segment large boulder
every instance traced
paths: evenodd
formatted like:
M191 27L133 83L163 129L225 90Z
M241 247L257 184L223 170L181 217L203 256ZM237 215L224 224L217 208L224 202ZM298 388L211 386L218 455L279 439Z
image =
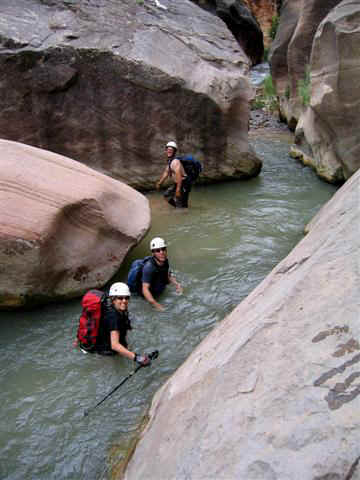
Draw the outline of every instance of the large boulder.
M308 234L295 248L237 308L203 340L186 361L157 393L149 413L150 419L125 472L125 480L144 478L148 480L192 479L287 480L358 480L360 476L359 434L360 428L360 322L359 292L360 288L360 238L358 224L360 176L358 171L322 209L307 227Z
M2 0L0 30L0 137L44 148L71 157L140 189L152 189L164 166L164 144L171 139L177 140L183 152L195 153L204 164L203 181L244 178L259 174L261 162L248 147L249 101L254 93L247 77L250 62L222 21L187 0L136 1L100 2L93 0Z
M0 176L0 200L1 204L0 221L0 309L12 309L80 295L89 288L102 286L116 273L129 249L139 242L150 227L150 210L148 200L137 191L80 163L54 153L15 142L0 140L1 171Z
M314 39L311 60L311 95L310 106L301 119L296 130L296 145L292 150L292 155L302 158L304 162L314 167L319 176L332 183L342 182L350 177L354 172L360 168L360 141L357 126L360 121L359 105L360 101L360 3L349 0L344 0L334 9L328 15L319 26Z

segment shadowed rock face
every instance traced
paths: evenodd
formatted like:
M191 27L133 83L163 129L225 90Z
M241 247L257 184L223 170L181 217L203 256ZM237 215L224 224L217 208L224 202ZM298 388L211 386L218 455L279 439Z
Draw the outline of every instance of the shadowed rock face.
M276 88L278 95L283 95L287 88L289 82L288 75L288 67L287 54L289 44L297 24L301 9L302 2L297 0L284 0L280 13L280 20L276 35L270 50L270 58L271 72L274 85Z
M320 25L315 36L312 50L311 63L311 99L310 106L300 119L296 132L296 146L293 150L293 155L302 158L304 162L314 167L319 175L326 180L333 183L341 182L347 179L360 168L360 145L358 129L360 118L359 106L360 102L360 3L349 0L344 0L337 7L333 9Z
M269 47L272 42L272 37L271 39L270 33L272 26L273 18L278 16L281 8L281 0L244 0L244 2L248 7L259 24L263 33L264 46Z
M294 130L303 109L302 101L298 93L298 86L300 81L304 80L306 71L310 64L310 58L313 41L316 30L322 20L341 0L285 0L281 9L280 22L276 37L271 47L270 56L271 70L275 87L280 98L281 113L291 129Z
M56 0L2 0L0 30L0 137L19 141L69 156L138 188L151 189L164 166L164 143L170 139L176 139L183 153L192 152L204 163L203 182L235 177L244 178L260 173L261 163L249 150L247 134L249 113L248 102L254 93L246 77L249 61L222 21L186 0L161 1L162 9L152 0L145 0L142 4L133 0L113 1L80 0L76 2Z
M263 33L259 24L246 3L240 0L213 0L208 1L194 0L194 2L209 11L215 14L223 20L239 44L250 59L253 65L261 62L264 54Z
M144 478L148 480L193 479L261 479L282 480L359 479L360 344L359 303L360 277L359 273L360 239L358 224L360 172L356 172L323 208L307 227L308 234L296 247L238 307L207 336L185 362L156 394L150 412L150 420L125 473L125 480Z
M13 309L47 302L56 299L77 296L90 288L102 286L114 275L131 247L137 244L146 233L150 225L150 211L147 199L132 188L70 159L44 150L0 139L1 170L0 175L0 202L2 207L0 213L0 309Z

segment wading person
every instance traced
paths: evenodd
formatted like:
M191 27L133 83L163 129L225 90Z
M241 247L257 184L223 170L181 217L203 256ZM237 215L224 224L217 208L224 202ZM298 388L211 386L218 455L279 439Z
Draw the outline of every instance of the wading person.
M159 190L161 186L169 177L175 183L172 185L165 191L164 196L169 204L177 208L188 208L188 200L192 185L192 180L185 170L180 158L175 157L178 148L176 142L171 141L166 144L166 149L167 165L161 177L155 186Z
M152 255L140 260L135 260L131 266L128 277L128 284L131 290L140 294L151 304L158 310L163 310L164 308L155 298L161 294L169 283L174 284L178 293L182 293L182 288L170 270L167 252L167 245L163 238L157 237L151 240L150 247Z
M130 298L130 291L128 287L125 283L117 282L110 287L108 297L101 292L94 290L87 293L83 299L83 312L80 318L78 333L79 347L85 353L98 353L104 355L112 355L119 354L144 366L149 365L151 362L147 355L140 355L133 352L128 349L127 336L127 332L132 329L128 314L128 306ZM87 301L85 308L84 301ZM98 321L93 321L98 317Z

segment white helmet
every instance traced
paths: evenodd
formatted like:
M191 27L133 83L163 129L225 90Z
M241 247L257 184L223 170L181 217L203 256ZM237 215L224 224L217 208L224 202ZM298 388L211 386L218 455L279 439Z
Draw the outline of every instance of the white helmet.
M166 242L162 238L158 237L156 237L152 239L150 243L150 248L151 250L159 248L166 248L167 246Z
M166 145L167 149L169 147L173 148L177 150L178 149L177 145L175 141L169 141Z
M119 282L112 284L109 291L109 295L110 297L115 296L131 296L130 291L127 285L127 284Z

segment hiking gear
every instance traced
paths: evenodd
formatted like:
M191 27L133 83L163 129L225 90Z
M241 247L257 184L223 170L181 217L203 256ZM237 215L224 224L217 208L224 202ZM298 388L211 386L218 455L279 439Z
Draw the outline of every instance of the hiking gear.
M140 289L142 272L144 266L146 262L152 259L152 256L148 256L143 259L138 259L132 262L128 275L127 282L131 292L136 293L138 293Z
M188 208L188 203L189 195L191 191L192 187L192 182L190 178L186 176L183 180L181 186L181 194L180 198L176 196L176 192L177 186L176 184L171 185L164 193L164 197L171 206L178 208Z
M95 347L99 331L100 320L102 312L102 305L107 295L102 291L93 289L89 291L83 296L81 304L82 304L82 312L79 321L77 336L78 339L82 348L88 351L92 351Z
M188 154L180 157L177 157L180 161L182 164L186 174L188 176L192 183L194 183L198 178L202 170L203 170L201 162L194 158L193 155Z
M170 147L176 149L176 150L178 149L177 145L175 141L170 141L166 144L166 148Z
M119 343L127 349L127 334L130 329L131 331L131 323L127 309L119 311L115 307L113 299L117 297L107 297L103 304L101 320L100 321L100 326L98 336L95 347L95 352L102 355L116 355L116 352L111 349L111 332L115 330L119 332ZM123 306L127 307L128 302L118 302Z
M143 366L150 366L151 362L151 361L147 355L146 354L144 355L135 354L134 361L139 364Z
M121 381L119 385L118 385L112 390L99 402L93 407L89 408L89 409L84 411L84 416L88 416L88 415L90 411L95 409L96 408L101 404L108 398L118 389L132 376L140 369L145 365L140 364L126 377ZM150 359L150 361L155 359L157 358L159 354L158 350L156 350L146 356Z
M150 249L153 250L159 248L166 248L167 246L166 242L161 238L160 237L156 237L152 239L150 243Z
M118 282L116 283L115 283L110 287L109 294L110 297L115 296L125 296L130 297L131 294L127 284L119 282Z

